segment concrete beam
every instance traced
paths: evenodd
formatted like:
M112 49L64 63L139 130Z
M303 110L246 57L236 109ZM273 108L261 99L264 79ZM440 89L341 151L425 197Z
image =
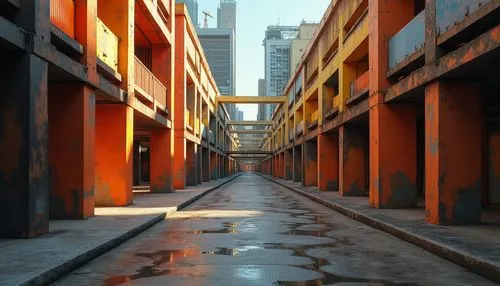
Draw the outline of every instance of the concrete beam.
M217 98L217 102L220 103L245 104L280 104L284 103L288 100L286 96L218 96Z
M258 126L265 125L263 126L273 125L273 121L228 121L228 125L232 125L247 126Z
M225 153L233 155L269 155L274 153L271 151L253 150L252 151L248 150L239 150L231 151L227 150L229 151L225 151Z
M229 132L239 134L265 134L270 133L273 131L271 130L229 130Z
M234 139L237 140L241 142L242 141L259 141L259 142L263 141L266 137L259 137L261 138L257 137L253 138L238 137Z

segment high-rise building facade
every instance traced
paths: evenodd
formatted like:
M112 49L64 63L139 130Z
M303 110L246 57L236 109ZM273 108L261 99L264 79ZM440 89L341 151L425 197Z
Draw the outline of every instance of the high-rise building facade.
M219 90L222 95L235 95L236 91L235 84L236 66L235 62L236 58L236 36L235 32L236 24L236 0L221 0L218 10L217 28L198 28L197 32L212 73L218 86ZM226 106L226 107L232 119L236 119L237 115L236 107L233 103Z
M290 57L290 75L294 73L300 62L301 58L314 34L315 31L318 24L316 23L310 23L302 22L300 26L299 25L299 30L296 39L291 40Z
M258 106L258 111L257 120L261 121L268 120L268 118L266 118L266 110L265 105L261 104L259 105ZM258 96L265 96L266 94L266 80L264 79L259 79L258 82Z
M236 30L236 9L237 5L236 0L221 0L217 15L218 16L217 20L217 24L218 28L228 28Z
M290 66L290 58L291 44L292 40L297 38L299 27L297 26L268 26L263 43L265 50L265 70L266 92L266 96L276 96L282 93L288 82L291 73ZM274 109L274 105L266 105L264 114L266 118L269 118Z
M235 48L234 37L234 32L232 29L210 28L202 28L198 30L198 36L202 46L210 68L214 77L220 92L223 95L234 95L235 90L234 85L235 70L234 69Z
M197 27L199 26L198 17L199 12L198 8L198 4L197 0L176 0L177 3L182 3L186 4L192 23Z

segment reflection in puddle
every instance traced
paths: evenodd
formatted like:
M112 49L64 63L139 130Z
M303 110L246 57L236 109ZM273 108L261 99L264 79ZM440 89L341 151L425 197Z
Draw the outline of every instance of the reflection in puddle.
M290 236L330 237L335 242L310 245L296 245L277 243L264 243L260 244L253 241L252 245L230 248L220 247L209 249L196 249L166 250L149 253L139 253L135 255L151 260L150 264L137 269L135 275L110 277L104 281L104 285L118 285L142 278L172 275L179 275L172 267L180 268L178 260L189 257L219 255L236 257L244 252L261 249L280 249L292 251L292 255L298 257L305 257L311 259L312 263L305 265L289 265L322 274L322 279L298 281L275 281L274 284L290 286L299 285L323 285L343 282L372 285L413 285L411 284L398 284L383 280L376 280L339 276L322 270L322 267L331 264L327 259L319 258L307 254L309 250L316 248L330 248L341 247L355 244L345 237L335 237L335 226L325 220L325 213L321 214L309 209L300 208L297 200L287 196L280 196L280 192L272 192L264 195L268 200L261 203L262 211L258 209L253 211L237 210L224 210L218 209L214 213L207 209L208 204L201 204L189 211L185 211L183 219L187 221L191 218L216 218L220 219L239 218L238 221L222 222L221 228L203 229L197 229L182 234L187 235L222 234L232 235L245 233L264 232L268 230L257 227L256 217L274 214L284 214L287 218L280 221L281 225L286 226L288 230L279 234ZM261 268L249 266L242 266L237 268L235 275L243 281L250 281L261 280L265 276ZM213 199L214 207L221 202L226 205L230 202L219 192Z

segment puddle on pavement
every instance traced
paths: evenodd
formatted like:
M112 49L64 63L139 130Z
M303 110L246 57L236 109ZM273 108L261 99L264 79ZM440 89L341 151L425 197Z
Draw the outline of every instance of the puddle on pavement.
M305 265L289 265L291 266L317 272L323 275L322 279L299 281L277 281L272 284L276 285L293 286L323 285L339 283L354 283L374 285L417 285L405 283L395 283L385 280L369 279L339 276L322 270L321 267L331 264L327 259L307 255L308 250L316 248L331 248L356 245L345 237L335 237L326 233L334 234L335 226L325 221L326 214L317 214L308 209L298 208L298 201L281 198L282 202L274 203L262 203L265 208L274 208L264 212L286 214L295 219L306 219L308 223L292 223L282 222L283 225L287 225L290 230L279 234L297 236L330 237L336 241L332 243L326 243L314 245L296 245L276 243L270 243L232 248L216 248L208 250L193 249L171 250L164 250L152 253L136 253L137 256L150 259L152 264L139 268L133 276L114 276L105 280L103 285L108 286L120 285L137 279L160 276L175 275L166 264L171 264L180 259L190 257L205 255L237 256L243 252L258 249L280 249L293 251L293 256L310 258L313 263ZM216 229L199 229L188 232L187 234L201 235L206 234L234 234L254 231L257 229L255 224L251 222L222 222L222 228ZM254 226L248 230L244 225L249 223Z

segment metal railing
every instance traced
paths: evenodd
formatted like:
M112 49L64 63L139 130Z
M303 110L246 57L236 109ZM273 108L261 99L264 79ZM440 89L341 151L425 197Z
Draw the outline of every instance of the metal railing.
M411 55L416 52L424 46L425 42L425 10L423 10L403 28L391 38L389 40L389 69L393 69L407 57Z
M97 57L105 63L116 71L118 70L118 37L97 17L97 37L96 41L97 47Z
M353 81L350 85L350 97L356 97L368 91L369 85L369 74L368 69L367 71Z
M137 86L150 96L161 105L166 106L167 89L152 73L136 56L135 59L135 85Z
M466 18L493 0L436 0L436 16L437 34L440 35L444 33L450 29L454 26L461 22Z
M75 5L74 0L50 0L50 17L52 24L53 24L70 37L73 38L75 37Z

